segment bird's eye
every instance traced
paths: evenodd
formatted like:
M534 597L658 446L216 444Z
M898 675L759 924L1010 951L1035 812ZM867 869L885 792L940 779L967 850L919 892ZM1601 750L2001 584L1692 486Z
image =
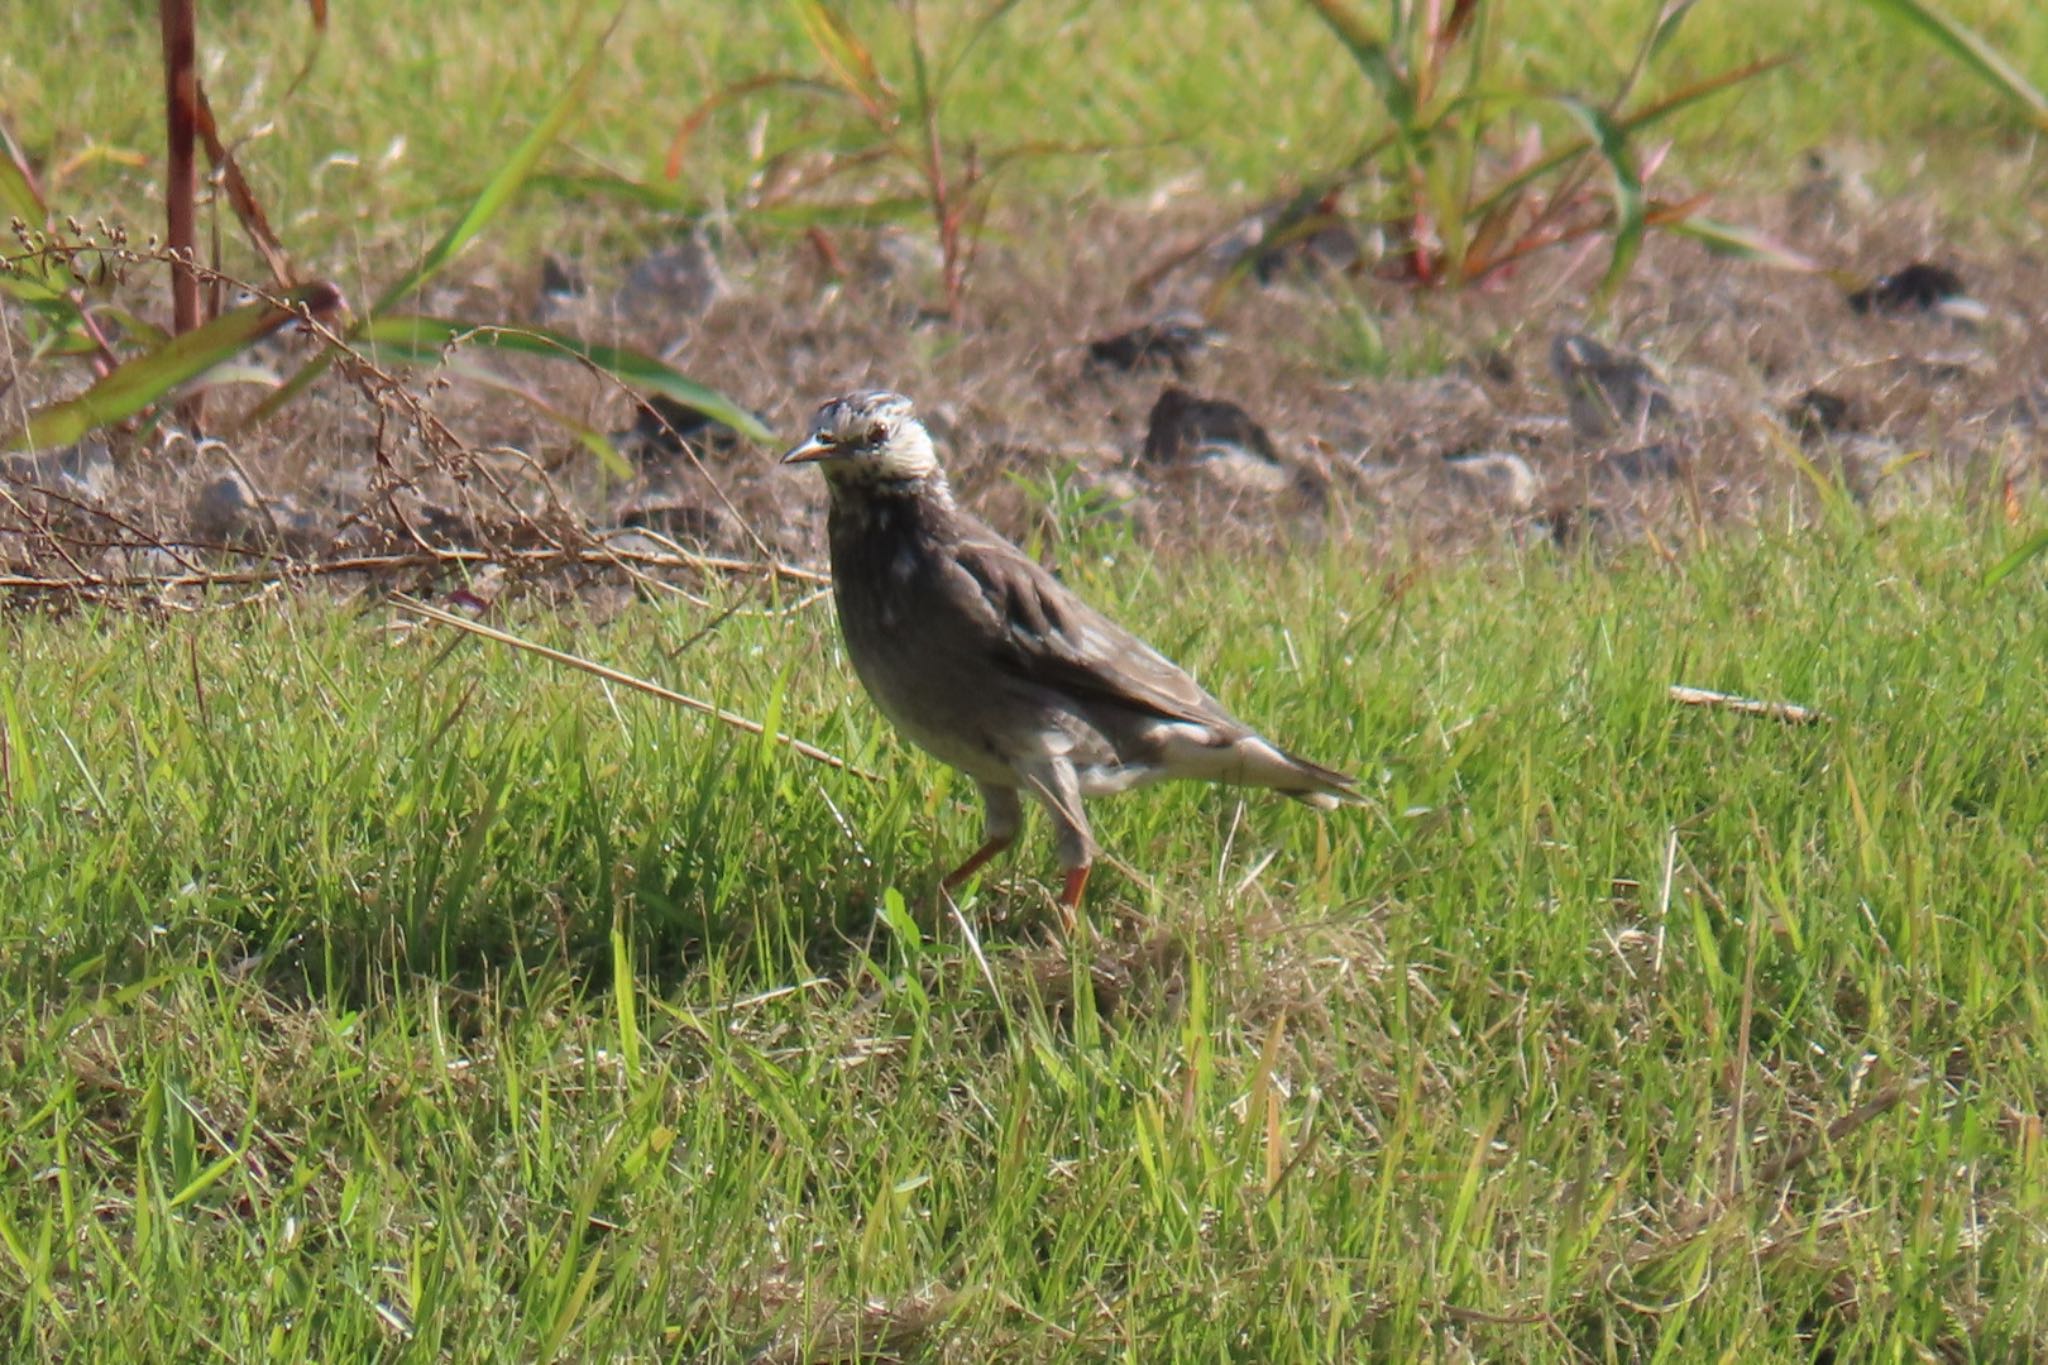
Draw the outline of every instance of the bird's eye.
M888 435L888 429L883 424L876 424L867 429L862 439L862 443L869 446L877 446L886 442Z

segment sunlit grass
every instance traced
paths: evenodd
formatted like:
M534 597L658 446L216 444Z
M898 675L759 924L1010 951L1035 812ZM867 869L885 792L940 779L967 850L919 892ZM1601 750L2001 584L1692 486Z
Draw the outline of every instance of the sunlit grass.
M991 981L954 920L931 909L931 866L975 837L969 793L887 737L839 658L827 608L735 618L675 659L699 611L645 604L603 624L515 611L516 628L778 722L885 774L875 786L515 653L319 603L176 618L9 619L0 674L0 1029L12 1078L0 1096L0 1309L15 1351L55 1358L351 1358L399 1347L418 1357L823 1358L827 1348L980 1358L1643 1358L1731 1347L1748 1359L1865 1359L1903 1347L2021 1359L2043 1349L2043 882L2048 701L2038 569L1985 596L1973 578L2003 542L1943 517L1885 529L1737 538L1670 563L1645 553L1609 564L1541 552L1390 578L1333 549L1317 563L1069 557L1069 574L1293 746L1364 773L1376 805L1326 818L1287 803L1174 786L1099 804L1098 832L1133 876L1104 870L1074 969L1049 947L1042 830L968 906ZM1670 705L1674 680L1813 705L1828 719L1805 729Z
M479 7L385 0L331 7L331 30L312 75L290 99L285 94L312 41L304 6L240 5L201 12L202 78L287 243L329 274L417 254L545 109L610 11L531 0ZM1016 173L1044 189L1143 192L1190 175L1225 195L1272 193L1339 165L1375 134L1373 105L1344 52L1307 5L1285 0L1164 6L1025 0L966 55L945 106L949 129L987 149L1026 140L1129 147L1125 154L1041 160ZM1730 0L1696 8L1656 64L1645 93L1678 87L1763 56L1796 54L1797 65L1673 120L1674 170L1695 179L1771 187L1794 181L1808 146L1870 145L1873 174L1885 189L1949 173L1921 153L1963 135L1990 151L2019 118L1933 48L1860 6L1789 6L1765 0ZM132 3L26 0L12 7L0 67L0 110L44 168L59 212L134 220L161 155L161 83L153 9ZM675 126L705 96L743 75L816 66L788 6L701 0L627 4L601 79L555 168L654 181ZM1633 0L1498 8L1491 21L1504 26L1503 92L1596 94L1615 87L1651 17ZM789 97L750 102L720 115L694 143L683 184L713 204L737 195L750 167L750 138L771 151L838 115L828 103ZM580 250L615 233L651 230L648 213L609 202L573 211L551 202L533 206L499 241ZM2048 68L2048 12L2018 0L1978 0L1949 7L2038 80ZM906 70L898 7L868 0L845 7L888 70ZM929 6L941 51L953 8Z

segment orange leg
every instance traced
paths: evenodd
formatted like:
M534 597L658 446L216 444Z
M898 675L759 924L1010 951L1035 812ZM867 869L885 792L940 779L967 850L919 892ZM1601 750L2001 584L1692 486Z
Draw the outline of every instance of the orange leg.
M1076 915L1092 866L1084 864L1067 870L1059 905L1063 925L1070 935L1076 929Z
M961 885L990 860L1009 847L1014 840L1014 834L996 838L990 838L968 858L941 881L942 890L952 891Z
M949 892L962 884L991 859L1009 847L1015 840L1021 827L1022 811L1015 790L977 782L985 812L985 841L970 857L942 880L941 889Z

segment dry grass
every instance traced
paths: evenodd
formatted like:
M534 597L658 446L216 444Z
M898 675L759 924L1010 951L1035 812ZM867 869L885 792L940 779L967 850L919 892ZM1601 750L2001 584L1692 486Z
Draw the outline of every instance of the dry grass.
M1833 283L1714 259L1686 243L1657 242L1619 301L1610 335L1668 377L1676 420L1609 439L1575 432L1545 357L1555 335L1585 326L1580 299L1599 262L1563 276L1545 265L1488 291L1427 295L1355 274L1297 273L1238 291L1216 320L1223 341L1194 359L1185 377L1090 366L1086 341L1198 301L1210 278L1197 263L1135 299L1130 286L1157 260L1220 223L1209 200L1120 209L1061 224L1018 220L983 254L966 318L958 327L930 317L932 261L901 265L901 237L842 234L844 277L802 246L724 251L725 292L697 317L604 306L632 260L581 262L593 301L554 321L589 338L656 350L794 434L816 401L854 386L890 386L915 396L964 495L1009 531L1034 540L1071 534L1077 519L1117 517L1149 543L1265 542L1276 525L1296 544L1336 537L1362 547L1651 533L1674 546L1712 526L1811 516L1839 494L1887 512L1936 496L2006 497L2040 478L2041 427L2003 416L2048 379L2037 299L2047 292L2041 262L1990 234L1956 241L1924 205L1875 205L1815 188L1743 207L1795 246L1868 277L1923 258L1952 265L1990 312L1980 324L1933 314L1891 318L1852 313ZM421 376L406 401L431 414L470 454L456 467L400 406L368 403L338 379L283 423L228 448L172 443L161 456L117 449L111 506L168 541L212 545L199 489L238 470L313 529L286 548L315 556L406 546L415 530L440 543L533 545L656 504L693 546L751 557L816 558L823 494L741 444L664 457L642 482L619 485L543 415L455 379ZM1274 434L1285 469L1239 460L1163 469L1139 458L1151 405L1169 381L1241 403ZM583 421L613 431L633 424L634 399L607 377L490 358ZM533 316L533 275L487 265L435 306L457 316ZM1815 386L1847 401L1844 430L1804 442L1784 414ZM1484 451L1519 456L1532 477L1515 486L1467 479L1445 460ZM29 373L19 388L32 400L44 375Z

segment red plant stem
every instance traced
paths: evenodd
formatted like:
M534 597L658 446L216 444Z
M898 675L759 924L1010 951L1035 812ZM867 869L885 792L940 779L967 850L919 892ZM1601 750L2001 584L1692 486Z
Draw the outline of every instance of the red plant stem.
M928 184L935 224L942 255L942 276L948 315L957 320L960 314L961 298L958 222L953 213L945 172L935 110L928 101L924 114Z
M195 0L160 0L166 101L167 157L165 192L167 211L167 247L181 262L172 266L173 334L181 334L199 326L200 299L198 278L190 264L196 260L195 202L197 185L195 152L197 115Z

